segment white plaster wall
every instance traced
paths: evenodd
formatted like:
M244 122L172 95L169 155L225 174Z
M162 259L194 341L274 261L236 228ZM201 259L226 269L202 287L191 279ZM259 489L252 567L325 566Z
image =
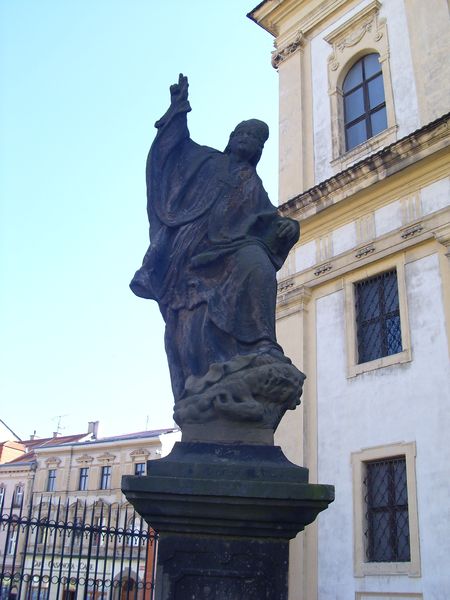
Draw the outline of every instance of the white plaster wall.
M401 204L398 200L378 209L374 212L376 237L379 237L402 226L402 219Z
M160 436L161 448L161 457L168 455L171 451L173 447L176 442L181 441L181 431L174 431L176 432L171 432L164 434Z
M380 10L380 18L387 18L390 53L390 64L398 138L405 136L420 127L416 88L411 53L407 34L408 30L404 4L404 0L384 0ZM332 157L331 122L330 105L328 90L328 73L327 60L332 51L331 47L323 38L329 33L345 22L370 2L366 0L361 2L332 25L311 40L313 112L313 124L315 167L315 184L332 176L334 172L330 164Z
M316 262L316 241L312 241L300 246L300 247L295 250L295 268L298 273L313 266Z
M447 597L443 593L450 590L450 572L443 567L443 557L450 555L450 499L448 483L450 412L448 408L450 395L450 374L438 257L432 255L406 265L406 280L413 360L409 363L387 367L346 379L344 294L341 290L316 301L317 344L318 458L319 481L336 485L336 501L319 518L319 600L347 600L354 597L355 591L392 592L422 592L427 600L442 600ZM422 578L410 578L406 576L353 578L352 480L350 460L351 453L361 449L401 441L417 441L416 471L418 496L418 509Z
M409 40L407 19L405 9L404 0L385 0L380 10L380 16L387 19L389 46L390 51L389 55L396 121L398 128L397 135L399 139L407 135L420 127L420 120L416 86Z
M357 243L356 232L356 226L355 222L351 222L341 227L336 229L332 232L333 248L333 255L335 256L347 251L355 247Z
M433 212L437 211L450 205L450 178L446 178L437 181L421 190L421 202L423 215L427 215Z

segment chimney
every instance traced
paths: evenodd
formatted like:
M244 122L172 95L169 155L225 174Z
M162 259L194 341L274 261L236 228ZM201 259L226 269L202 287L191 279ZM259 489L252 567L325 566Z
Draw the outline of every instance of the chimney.
M99 422L100 421L92 421L88 422L88 434L90 434L92 435L92 439L97 439L98 434Z
M54 431L53 434L53 438L57 438L59 434L59 433L58 431Z

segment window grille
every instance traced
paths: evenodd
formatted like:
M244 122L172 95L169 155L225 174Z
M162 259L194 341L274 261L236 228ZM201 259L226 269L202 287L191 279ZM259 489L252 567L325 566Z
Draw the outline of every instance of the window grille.
M47 489L47 491L51 492L55 491L56 477L56 470L51 468L48 472Z
M80 468L79 483L79 490L81 491L85 491L87 490L88 478L88 468L86 467L82 467L84 468Z
M396 269L356 283L355 288L357 332L358 360L359 364L401 352L402 347L398 290Z
M410 552L406 463L405 456L374 461L366 463L366 472L364 482L365 487L366 515L366 527L365 531L366 545L366 557L368 562L403 562L410 561Z
M382 70L378 54L372 53L359 60L349 71L343 83L343 92L346 150L349 150L377 134L387 128L387 118Z
M146 473L146 463L136 463L135 466L135 475L138 476L144 476Z
M101 476L100 489L110 489L111 485L111 466L104 466L102 467Z

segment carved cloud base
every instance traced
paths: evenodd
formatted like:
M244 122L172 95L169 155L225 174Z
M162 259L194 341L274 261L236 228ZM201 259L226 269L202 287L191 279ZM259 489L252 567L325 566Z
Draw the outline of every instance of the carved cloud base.
M174 419L183 431L183 441L273 444L273 433L287 409L295 409L299 403L305 376L280 353L275 356L267 353L238 356L225 363L214 363L204 377L191 377L187 380L184 395L175 404Z

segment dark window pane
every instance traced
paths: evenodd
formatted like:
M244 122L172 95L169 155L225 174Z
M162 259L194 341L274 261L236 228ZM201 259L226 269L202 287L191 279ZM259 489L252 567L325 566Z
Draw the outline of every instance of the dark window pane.
M343 92L347 92L362 82L362 61L358 61L350 70L347 75L344 81L343 86Z
M386 355L390 355L398 353L402 351L401 330L400 323L400 319L398 315L393 317L386 320L386 326L387 348Z
M373 463L368 472L368 482L371 495L370 501L372 507L378 508L387 506L389 501L388 488L389 490L388 472L384 467L383 463Z
M345 120L347 123L352 121L364 114L365 111L364 106L364 101L363 90L361 86L360 88L349 94L344 98L345 111Z
M393 473L395 493L395 503L399 505L407 505L408 501L407 490L406 465L405 460L401 459L393 462Z
M396 512L397 556L397 561L410 561L410 551L409 530L408 513L407 509Z
M374 108L381 104L383 104L385 100L384 96L384 92L383 79L381 74L375 78L367 83L369 99L369 105L370 109Z
M390 544L390 530L389 515L386 511L379 513L374 513L371 520L372 530L372 535L373 551L371 559L375 562L389 562L393 560L393 550Z
M382 347L382 335L381 324L379 320L378 321L362 324L358 330L359 334L358 354L360 363L371 361L383 356Z
M146 471L146 463L136 463L135 466L135 475L138 476L144 476Z
M365 78L367 79L379 72L381 72L381 66L379 62L379 54L371 54L364 57Z
M364 482L366 489L366 529L364 533L367 545L366 552L367 557L370 562L390 562L409 561L410 557L406 470L406 461L404 457L395 457L366 463L366 476Z
M371 117L372 135L376 135L387 128L387 123L386 108L384 107L378 111L372 114Z
M386 312L398 310L399 306L398 293L397 278L395 272L389 272L384 274L384 285L383 296L385 307Z
M363 142L367 139L366 126L365 120L355 124L348 128L346 132L347 138L347 150L349 150Z
M350 150L386 128L387 124L383 78L377 54L370 54L358 61L349 71L343 85L344 118L346 131L346 150Z
M396 271L394 270L360 282L355 284L356 316L358 352L358 362L361 363L378 358L395 354L402 351L401 325L400 320L397 279Z
M379 293L379 281L375 279L360 282L357 286L357 297L358 315L361 320L367 320L380 316Z

